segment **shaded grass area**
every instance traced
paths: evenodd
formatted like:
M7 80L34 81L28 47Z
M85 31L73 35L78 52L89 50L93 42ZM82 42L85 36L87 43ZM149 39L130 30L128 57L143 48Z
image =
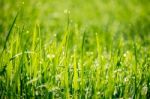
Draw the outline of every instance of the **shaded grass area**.
M91 99L124 98L139 99L137 98L148 99L150 96L150 29L150 9L148 0L141 0L123 1L115 0L117 1L107 0L88 0L84 1L78 0L43 0L45 1L27 0L22 1L16 0L16 2L10 0L0 0L0 52L0 97L3 98L57 98L64 99L69 98L78 99Z

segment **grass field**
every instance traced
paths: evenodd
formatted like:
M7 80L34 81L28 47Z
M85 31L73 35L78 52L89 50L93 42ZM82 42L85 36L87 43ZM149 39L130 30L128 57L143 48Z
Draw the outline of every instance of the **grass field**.
M46 99L150 99L150 0L0 0L0 98L3 99Z

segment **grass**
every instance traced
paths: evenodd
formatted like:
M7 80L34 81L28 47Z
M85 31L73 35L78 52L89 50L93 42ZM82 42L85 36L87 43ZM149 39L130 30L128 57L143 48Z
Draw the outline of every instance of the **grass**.
M117 1L107 0L89 0L85 1L77 0L47 0L43 1L27 0L22 1L18 0L15 2L11 0L1 0L0 3L0 98L4 99L25 98L64 99L107 99L116 99L120 98L127 99L148 99L150 96L150 30L150 8L148 0Z

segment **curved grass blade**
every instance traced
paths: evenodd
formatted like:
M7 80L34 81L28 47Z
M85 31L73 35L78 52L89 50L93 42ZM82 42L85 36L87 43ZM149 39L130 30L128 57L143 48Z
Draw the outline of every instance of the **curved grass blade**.
M3 53L6 48L7 43L9 39L10 35L15 23L19 13L18 11L11 25L7 35L6 38L5 43L4 41L4 45L1 55L1 57Z

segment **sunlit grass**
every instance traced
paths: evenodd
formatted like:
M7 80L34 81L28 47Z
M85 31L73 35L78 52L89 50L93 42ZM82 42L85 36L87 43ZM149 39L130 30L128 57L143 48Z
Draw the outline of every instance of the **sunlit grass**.
M33 98L56 99L58 98L63 99L67 99L71 98L76 99L116 99L120 98L127 99L125 98L138 99L148 99L150 96L150 31L150 21L149 16L150 8L148 0L139 1L139 0L126 1L98 0L89 0L85 1L77 0L61 0L63 1L56 0L44 1L28 0L20 1L18 0L15 2L11 0L1 0L0 3L0 74L0 96L2 99L17 98Z

